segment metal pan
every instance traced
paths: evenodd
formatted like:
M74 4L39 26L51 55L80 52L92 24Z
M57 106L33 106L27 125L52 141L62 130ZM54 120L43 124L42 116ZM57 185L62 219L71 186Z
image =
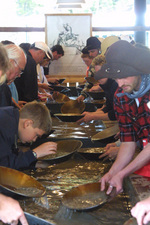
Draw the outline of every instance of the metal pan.
M105 152L105 148L103 147L97 147L95 148L81 148L78 150L78 154L79 153L84 157L87 159L92 160L97 160L95 159L99 160L99 156Z
M103 91L98 91L100 92L96 91L92 91L94 92L86 92L95 100L99 100L104 98L105 96L105 92Z
M54 86L55 85L62 84L64 82L65 78L61 79L57 79L59 80L56 82L47 82L50 84Z
M88 83L93 84L98 84L98 83L97 79L96 81L94 77L85 77L85 79Z
M83 116L84 118L84 115L78 114L63 114L59 113L61 114L57 113L59 114L54 114L54 116L58 118L60 121L65 122L75 122L82 118Z
M31 214L26 212L24 212L26 218L29 224L30 225L55 225L57 224L53 222L49 222L45 220ZM18 225L21 225L20 221Z
M28 197L39 197L43 196L46 192L46 191L43 185L42 185L34 178L19 171L9 168L0 166L0 186L5 189L16 194L17 194Z
M109 197L105 193L104 191L100 191L100 183L98 182L96 183L90 183L73 188L63 196L62 203L65 206L70 209L72 209L82 211L92 209L97 207L107 202Z
M65 102L61 108L61 113L64 114L80 114L84 111L85 107L85 103L83 102L79 102L76 100L69 100L71 101L67 101L66 104Z
M51 154L47 156L39 158L39 160L43 160L50 161L55 160L55 162L59 160L60 158L60 160L65 158L66 159L70 158L77 150L81 148L82 144L82 142L78 140L63 140L55 142L57 143L57 153L55 154Z
M63 103L69 101L70 99L68 96L62 93L56 92L54 92L53 95L52 95L54 100L58 103Z
M94 141L107 141L109 139L114 138L115 135L119 132L119 128L118 124L115 124L114 126L107 128L104 130L100 132L93 136L92 136L91 140Z

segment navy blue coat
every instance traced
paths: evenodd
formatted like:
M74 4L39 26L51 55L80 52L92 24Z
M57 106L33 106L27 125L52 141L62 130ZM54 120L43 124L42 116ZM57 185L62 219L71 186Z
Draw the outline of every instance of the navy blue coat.
M20 170L22 169L29 168L32 163L37 161L33 154L31 149L25 152L20 151L17 147L18 131L19 113L18 109L11 106L9 107L0 107L0 166L3 166L11 168Z

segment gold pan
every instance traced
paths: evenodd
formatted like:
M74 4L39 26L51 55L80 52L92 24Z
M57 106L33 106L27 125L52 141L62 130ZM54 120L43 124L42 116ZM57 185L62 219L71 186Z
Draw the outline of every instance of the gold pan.
M54 92L53 95L52 95L54 100L58 103L62 103L66 102L70 100L70 98L64 94L58 92Z
M63 122L75 122L82 118L83 117L85 116L81 114L61 114L57 113L59 114L54 114L55 118L56 117Z
M89 83L94 84L98 84L98 81L93 78L95 77L85 77L85 80Z
M80 114L84 111L85 107L85 103L84 102L80 102L80 103L76 100L71 100L69 101L68 101L62 105L61 109L61 113L64 114L69 114L67 113L72 114Z
M111 137L115 135L120 131L119 128L118 124L115 125L111 127L107 128L104 130L94 135L91 139L92 141L96 141L105 139Z
M34 178L21 172L14 169L9 168L0 166L0 186L7 190L20 195L28 197L40 197L44 195L46 191L44 187Z
M100 183L98 182L96 183L90 183L78 186L78 187L73 188L64 195L62 200L62 204L68 208L78 210L85 210L92 209L101 205L107 202L108 198L108 194L107 196L104 191L100 191Z
M49 160L58 159L70 156L75 152L82 147L82 142L78 140L63 140L55 142L57 143L57 153L55 154L51 154L47 156L40 158L38 159L41 160Z
M99 100L104 98L105 97L105 93L102 89L101 91L88 91L87 93L95 100Z

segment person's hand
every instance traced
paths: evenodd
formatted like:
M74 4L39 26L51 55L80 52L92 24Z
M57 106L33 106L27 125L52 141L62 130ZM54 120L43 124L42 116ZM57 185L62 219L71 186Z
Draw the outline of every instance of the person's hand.
M110 173L109 172L105 174L99 181L101 184L101 191L104 191L109 181L112 177Z
M83 95L81 95L76 99L79 103L84 101L84 99L85 99Z
M119 139L120 135L120 132L118 132L114 137L116 140Z
M53 100L53 96L50 94L46 94L46 97L51 100Z
M78 119L77 123L80 124L84 122L86 123L92 120L92 112L85 112L87 111L84 112L81 114L85 116L83 117L79 120Z
M140 225L147 224L150 220L150 197L146 199L137 203L131 210L131 212L132 216L136 218L137 220L138 225Z
M102 154L99 156L99 159L104 158L104 160L110 159L108 160L114 160L117 156L119 149L120 148L116 146L114 147L109 147L108 150L104 151L106 152Z
M37 147L38 148L33 149L34 151L35 153L36 151L37 157L38 158L43 157L50 154L55 154L57 150L57 143L53 142L46 142L44 143Z
M25 101L18 101L18 103L21 109L27 102Z
M123 176L122 178L118 172L117 174L112 177L108 182L109 184L108 189L106 193L107 194L109 195L112 191L114 187L115 189L116 187L116 194L118 194L122 192L123 192Z
M1 220L5 223L13 225L17 225L18 224L18 220L20 221L22 225L28 225L28 223L24 214L24 213L19 204L19 202L9 197L3 196L5 195L0 194L0 220Z
M47 77L47 81L53 84L59 84L59 79L55 78L50 78L46 76Z

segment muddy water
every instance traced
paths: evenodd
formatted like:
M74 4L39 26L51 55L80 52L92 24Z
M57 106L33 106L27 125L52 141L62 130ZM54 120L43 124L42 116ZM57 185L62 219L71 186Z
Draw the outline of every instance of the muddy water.
M96 182L100 179L101 175L105 173L112 166L108 163L103 164L101 161L88 161L79 156L78 152L73 158L65 162L55 165L50 166L45 169L38 169L29 173L28 173L36 178L40 182L45 186L46 190L46 196L41 198L36 199L26 198L19 200L21 205L25 211L44 219L48 221L53 221L57 224L66 225L76 225L80 224L93 225L101 224L112 225L116 224L121 225L130 217L129 209L128 198L124 193L118 196L110 202L105 204L102 206L91 211L87 211L81 212L68 209L62 205L61 200L64 194L68 191L73 187L84 184L92 182Z

